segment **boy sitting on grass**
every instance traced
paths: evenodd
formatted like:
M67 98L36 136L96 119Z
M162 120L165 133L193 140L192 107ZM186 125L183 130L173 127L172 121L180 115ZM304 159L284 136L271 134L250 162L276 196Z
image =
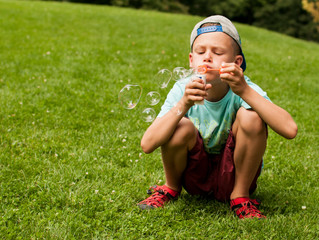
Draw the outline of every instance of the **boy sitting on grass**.
M166 178L165 186L152 186L149 192L151 196L138 204L141 209L150 209L164 206L169 201L178 198L183 187L189 193L195 195L211 196L220 201L229 201L231 209L240 218L266 218L257 208L260 203L248 197L257 187L256 182L262 167L262 158L266 148L267 138L267 126L271 127L275 132L288 139L294 138L297 133L297 126L290 114L270 101L265 92L244 75L246 64L239 35L235 27L230 20L222 16L216 15L207 18L195 25L191 35L190 42L191 52L189 56L190 67L196 69L200 66L205 66L207 70L206 77L207 85L203 80L198 78L191 81L187 78L177 82L171 90L157 118L146 131L141 141L141 147L145 153L150 153L161 146L162 159ZM193 104L204 99L204 105ZM221 71L208 71L217 68Z

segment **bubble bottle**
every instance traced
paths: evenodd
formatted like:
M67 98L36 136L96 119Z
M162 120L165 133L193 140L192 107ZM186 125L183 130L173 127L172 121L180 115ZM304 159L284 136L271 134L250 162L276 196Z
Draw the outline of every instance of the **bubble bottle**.
M203 80L204 81L204 85L206 85L206 77L205 73L207 72L207 67L206 70L201 66L200 66L196 69L195 69L193 74L191 78L191 82L192 81L198 78ZM197 105L204 105L204 99L200 101L195 101L194 103Z
M205 74L209 71L219 71L220 73L220 69L215 69L209 68L205 65L201 65L197 67L194 71L194 73L192 77L191 76L191 80L193 80L199 78L203 80L204 81L204 85L206 85L206 76ZM194 103L198 105L204 105L204 99L200 101L195 101Z

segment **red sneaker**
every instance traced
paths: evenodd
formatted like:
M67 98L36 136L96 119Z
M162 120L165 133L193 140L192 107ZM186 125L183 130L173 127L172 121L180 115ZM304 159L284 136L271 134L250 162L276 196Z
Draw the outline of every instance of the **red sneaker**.
M231 210L234 211L235 216L238 216L240 220L241 219L250 218L264 219L266 218L258 209L259 204L260 206L260 201L254 200L256 199L244 198L236 198L238 199L231 200L230 205Z
M138 205L142 210L155 208L162 207L168 202L171 200L173 200L177 199L180 193L173 190L164 185L162 186L158 186L154 186L149 188L150 189L146 192L149 194L153 194L151 196L144 200L139 203L138 204Z

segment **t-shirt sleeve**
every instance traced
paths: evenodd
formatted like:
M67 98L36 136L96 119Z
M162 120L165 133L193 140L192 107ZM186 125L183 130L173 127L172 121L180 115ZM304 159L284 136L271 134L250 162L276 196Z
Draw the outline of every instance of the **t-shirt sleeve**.
M161 110L157 117L161 117L165 115L166 113L170 111L170 109L176 105L178 101L182 98L183 95L185 90L185 86L188 80L186 79L182 80L181 80L175 83L173 87L168 94L164 103L161 108Z
M266 99L270 101L271 101L269 97L268 97L266 92L262 90L259 86L254 83L246 76L245 75L245 79L248 85L252 88L259 94ZM245 101L241 99L241 106L245 108L246 109L251 109L250 105L248 105Z

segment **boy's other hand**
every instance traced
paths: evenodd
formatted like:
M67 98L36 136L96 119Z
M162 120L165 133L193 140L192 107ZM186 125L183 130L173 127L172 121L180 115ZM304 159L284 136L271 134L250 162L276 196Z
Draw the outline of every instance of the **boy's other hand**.
M203 99L208 95L207 90L211 88L213 86L210 84L204 84L206 83L202 80L203 79L197 78L191 81L186 85L184 95L182 99L187 108L189 108L194 105L194 102L203 100Z
M234 93L240 96L245 90L248 85L245 80L242 68L238 65L234 63L223 63L221 66L220 72L220 76L221 80L227 83L230 87Z

